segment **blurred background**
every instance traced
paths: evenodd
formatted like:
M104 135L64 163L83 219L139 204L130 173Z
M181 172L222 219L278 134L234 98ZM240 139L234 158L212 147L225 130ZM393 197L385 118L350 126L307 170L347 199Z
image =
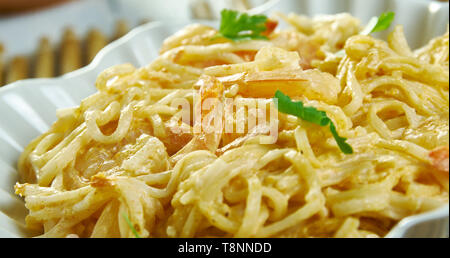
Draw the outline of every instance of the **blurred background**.
M418 25L405 28L405 32L412 47L418 47L432 37L442 34L445 30L445 26L436 26L436 24L448 24L448 1L416 0L262 0L31 0L0 0L0 86L22 79L29 78L56 77L80 68L90 63L97 53L110 42L121 37L136 26L153 21L187 23L200 19L215 20L219 18L220 9L227 8L255 13L262 12L268 14L277 11L288 13L292 11L309 15L316 14L329 14L348 11L366 23L372 16L388 10L396 10L396 23L400 23L414 16ZM426 14L422 11L417 13L411 12L411 5L419 5L429 10ZM416 35L420 25L421 37L412 36Z

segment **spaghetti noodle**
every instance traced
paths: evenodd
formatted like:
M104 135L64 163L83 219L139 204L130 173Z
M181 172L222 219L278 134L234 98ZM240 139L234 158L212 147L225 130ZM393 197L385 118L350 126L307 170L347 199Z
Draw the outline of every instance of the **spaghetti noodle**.
M96 82L98 92L84 99L78 107L57 111L58 119L48 131L31 142L21 156L18 165L22 182L15 185L16 193L24 197L29 214L26 218L28 227L42 230L42 237L64 237L75 234L81 237L189 237L383 237L400 220L407 216L431 210L448 203L449 87L449 33L432 40L423 48L413 51L407 45L401 26L396 26L386 42L368 35L358 35L361 29L359 21L347 14L310 18L291 14L283 17L293 28L269 32L267 40L232 41L216 37L217 30L203 25L190 25L166 40L162 47L160 56L146 67L137 69L128 64L114 66L101 73ZM259 116L269 119L269 112L263 113L263 108L271 105L276 90L280 90L295 100L325 112L341 136L346 137L353 150L352 154L342 154L329 129L277 111L276 140L268 144L261 141L274 126L263 122L261 130L250 124L231 132L224 129L228 122L234 130L240 122ZM226 98L238 102L247 102L255 98L263 101L255 108L235 106L228 111L217 128L206 117L214 117L213 109L228 109ZM209 98L213 99L208 110L200 109L202 130L194 130L195 123L185 121L193 116L196 106L202 106ZM179 99L186 100L182 106L174 102ZM335 55L342 49L346 49L343 56Z

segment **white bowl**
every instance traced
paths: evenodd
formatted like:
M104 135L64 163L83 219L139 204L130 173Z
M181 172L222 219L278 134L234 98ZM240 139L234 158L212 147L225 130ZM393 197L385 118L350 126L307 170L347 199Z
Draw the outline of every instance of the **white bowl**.
M170 24L159 22L153 22L136 28L122 38L106 46L96 57L90 65L61 77L52 79L32 79L20 81L0 88L0 237L27 237L33 234L26 229L24 221L27 211L22 200L14 194L13 186L19 177L16 168L17 160L24 147L34 138L45 132L56 119L55 113L56 109L79 105L81 100L95 92L94 82L98 74L104 69L113 65L127 62L139 67L147 64L157 57L159 49L163 40L187 24ZM448 236L448 228L449 206L447 205L436 210L404 219L389 233L387 237L439 237ZM396 0L397 7L407 8L409 6L414 6L413 13L422 13L422 17L430 17L433 10L422 1L404 0ZM343 9L336 5L330 5L336 7L335 12L330 8L321 10L313 8L307 9L314 13L305 12L306 14L333 13L343 11L349 11L356 16L357 11L363 12L367 7L360 9L353 8L362 0L348 1L344 1L349 9ZM434 21L426 28L433 28L433 32L427 32L422 29L416 34L436 36L437 31L444 31L448 21L448 15L446 20L436 19L430 19ZM278 5L271 8L269 12L277 10L301 11L299 2L282 0ZM408 20L402 13L409 13L402 9L395 19L406 26L410 31ZM364 22L372 16L385 10L371 8L371 12L359 16ZM448 3L441 6L437 13L443 8L448 14ZM406 2L421 3L417 5L402 5ZM310 1L306 1L311 6L317 6Z

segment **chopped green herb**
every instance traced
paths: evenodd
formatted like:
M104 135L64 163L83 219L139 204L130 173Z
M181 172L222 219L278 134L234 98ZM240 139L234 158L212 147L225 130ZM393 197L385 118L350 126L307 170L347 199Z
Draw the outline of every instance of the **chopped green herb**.
M380 15L380 17L372 17L372 18L365 27L359 34L360 35L368 35L372 33L388 29L390 26L395 17L395 13L393 12L385 12ZM334 54L337 56L342 57L345 55L345 51L346 50L342 49Z
M395 17L395 13L393 12L384 12L386 13L382 13L379 17L373 17L366 26L360 33L360 35L368 35L372 33L388 29L390 26Z
M333 122L330 119L330 123L329 127L331 132L341 151L345 154L352 154L353 152L353 150L351 146L347 143L346 142L347 138L341 137L338 134L335 126Z
M336 128L334 124L324 111L320 111L313 107L305 107L301 101L293 102L290 97L277 90L274 99L278 99L278 110L281 112L299 117L303 120L322 126L327 126L328 124L331 132L341 151L346 154L352 154L353 150L351 146L345 142L347 139L338 135Z
M219 32L215 37L224 37L230 39L234 41L238 41L256 39L262 39L267 40L268 38L261 33L267 30L266 24L267 18L265 15L249 15L245 13L240 13L237 11L225 9L221 11L221 22Z
M135 236L137 238L141 238L137 231L129 219L127 215L123 213L122 215L125 220L130 228L132 232Z

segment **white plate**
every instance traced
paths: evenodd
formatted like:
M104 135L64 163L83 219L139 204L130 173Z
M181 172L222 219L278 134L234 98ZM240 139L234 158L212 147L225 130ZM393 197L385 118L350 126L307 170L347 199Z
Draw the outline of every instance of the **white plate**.
M181 28L184 24L170 24L159 22L153 22L137 28L122 38L112 43L103 49L89 66L55 79L34 79L19 81L0 88L0 237L26 237L33 233L27 231L24 225L24 218L27 212L21 199L14 195L13 186L18 178L16 167L17 160L24 147L34 138L46 131L56 119L55 113L56 109L78 105L82 99L90 95L96 91L93 85L98 74L104 69L113 65L128 62L138 67L146 65L156 57L163 40ZM448 236L448 222L449 206L447 205L436 210L404 219L389 233L388 237L439 237ZM285 10L290 6L289 11L300 11L300 5L285 0L270 10ZM433 19L432 27L434 31L444 30L448 21L448 15L447 20ZM413 13L422 13L422 17L428 17L432 10L426 5L419 4L424 8L409 11ZM314 14L321 13L334 13L330 8L322 11L313 8ZM407 11L397 13L397 21L408 20L401 15ZM434 33L421 30L420 35L434 35ZM403 22L406 29L411 30L409 22ZM403 2L416 2L412 0L397 0L396 3ZM362 0L346 1L360 4ZM368 12L367 18L376 13ZM448 4L441 7L448 10ZM338 8L335 11L346 11ZM367 10L367 6L359 11Z

